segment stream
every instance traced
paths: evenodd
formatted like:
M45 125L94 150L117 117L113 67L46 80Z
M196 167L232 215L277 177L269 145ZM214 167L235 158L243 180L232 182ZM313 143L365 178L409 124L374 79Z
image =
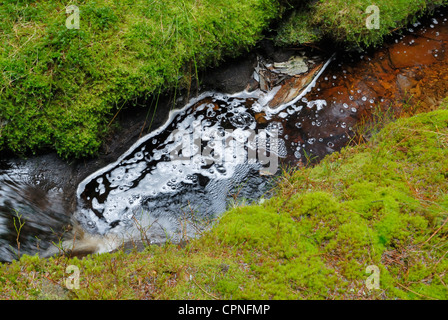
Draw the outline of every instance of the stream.
M257 54L253 74L244 91L230 94L207 90L189 101L183 108L172 111L164 125L139 139L121 157L75 182L71 175L76 170L68 164L52 167L47 158L38 156L27 160L10 158L0 160L0 262L12 261L24 253L49 256L66 250L78 254L113 251L126 243L138 241L150 244L160 244L168 241L179 243L197 236L211 226L212 222L230 207L239 203L250 203L270 196L273 184L283 168L299 168L310 161L315 162L349 144L356 135L356 127L387 111L399 116L411 115L418 107L419 112L433 110L448 93L448 61L446 54L448 39L448 9L437 9L432 17L421 19L399 34L392 35L381 48L360 52L325 53L320 50L308 48L290 51L281 62Z

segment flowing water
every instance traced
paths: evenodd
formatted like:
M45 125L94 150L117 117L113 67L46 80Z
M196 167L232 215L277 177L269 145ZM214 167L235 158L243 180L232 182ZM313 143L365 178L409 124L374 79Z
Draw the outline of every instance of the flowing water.
M49 248L53 242L57 243L62 236L63 230L70 222L65 199L61 189L51 184L47 183L38 175L33 174L29 164L2 163L0 173L0 261L10 261L25 253L32 254L43 251Z
M293 57L294 68L288 69L288 65L260 60L254 74L257 85L244 92L231 95L215 92L206 92L191 101L183 109L172 112L168 121L164 126L142 138L115 162L92 174L79 184L75 195L78 206L73 214L67 208L67 196L65 192L31 169L29 162L3 161L0 166L0 261L9 261L24 253L55 254L60 248L50 245L59 241L65 226L72 225L82 236L70 233L76 241L65 241L65 247L82 247L87 242L86 252L112 251L125 241L140 239L149 243L178 242L195 236L210 226L209 222L218 217L236 199L256 200L263 196L268 196L272 180L283 166L299 166L312 159L320 159L348 144L354 135L356 125L365 119L371 119L378 108L384 110L393 105L393 113L403 115L418 107L424 111L429 110L448 94L448 60L445 52L448 39L448 10L440 9L433 17L414 24L401 35L396 35L383 47L372 52L340 54L333 57L306 52L307 59ZM309 67L308 76L295 76L284 70L305 70ZM19 224L25 220L22 230Z

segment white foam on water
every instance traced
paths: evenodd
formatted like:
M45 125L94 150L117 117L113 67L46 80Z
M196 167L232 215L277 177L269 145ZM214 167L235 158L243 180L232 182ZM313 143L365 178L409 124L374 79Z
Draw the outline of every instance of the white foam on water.
M266 99L262 100L263 111L269 116L272 115L277 114L282 111L286 108L290 106L294 105L302 98L312 90L316 85L317 81L328 66L336 57L336 53L334 53L325 63L319 72L315 76L308 86L296 97L291 101L287 103L281 105L275 108L268 107L268 102L274 97L276 92L273 94L268 94Z
M111 246L115 246L126 238L141 236L141 232L134 223L138 221L152 241L183 236L193 237L196 231L188 224L179 221L180 211L185 210L194 211L201 217L223 213L226 208L226 198L232 187L245 181L252 170L259 171L261 166L273 161L273 157L280 158L288 156L285 140L277 136L284 134L281 122L270 122L264 132L256 132L257 124L252 113L264 111L267 119L276 114L286 117L300 112L303 107L294 104L314 87L318 78L334 58L333 55L324 65L316 76L303 92L291 102L274 109L269 108L268 104L279 90L280 86L266 93L260 90L250 92L244 91L230 95L213 92L205 92L193 99L180 110L171 111L166 123L133 144L118 160L91 174L79 184L76 192L80 206L74 216L89 232L107 236L99 250L107 250ZM308 108L316 106L319 111L327 103L322 100L304 101ZM196 198L191 205L187 193L192 191ZM166 130L171 130L168 138L161 138ZM185 208L185 202L194 207ZM253 102L246 105L249 98ZM172 124L176 125L175 131Z
M201 216L204 212L218 214L225 211L227 196L233 182L239 184L245 180L250 169L259 169L261 165L248 156L255 154L259 145L266 145L262 157L265 162L268 151L272 157L286 157L286 148L284 140L275 136L281 127L281 123L273 123L267 128L270 138L262 139L256 132L256 121L245 105L247 98L254 96L245 92L231 96L208 92L193 100L182 109L171 113L166 124L138 141L115 162L90 175L78 186L77 195L80 203L84 205L83 192L88 192L86 199L90 202L90 206L81 205L75 217L94 232L105 235L134 236L139 235L134 225L135 217L148 228L150 221L157 222L154 226L149 227L146 231L151 234L151 241L158 238L174 237L178 234L181 223L177 221L179 215L181 203L166 204L161 198L171 197L178 198L188 185L197 189L199 176L209 179L202 191L195 191L207 193L206 197L197 202L207 204L205 208L194 208ZM175 120L176 127L163 142L159 136ZM217 104L224 103L218 110L214 104L200 102L211 98ZM147 142L156 146L150 152L145 150ZM222 125L224 120L234 128L225 130ZM184 233L190 236L194 235L191 226ZM94 190L86 191L88 186L94 186ZM143 218L144 213L148 214L149 218ZM195 110L191 111L196 103ZM214 110L212 115L209 110Z

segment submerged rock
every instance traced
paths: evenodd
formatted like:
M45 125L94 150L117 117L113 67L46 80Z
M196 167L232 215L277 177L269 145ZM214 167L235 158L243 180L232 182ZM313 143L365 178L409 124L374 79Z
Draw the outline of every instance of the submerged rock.
M296 74L295 76L288 79L284 81L281 85L281 87L270 102L269 101L269 106L274 109L284 104L290 103L292 101L302 94L307 87L315 78L324 66L324 62L322 62L317 65L304 74L300 75Z

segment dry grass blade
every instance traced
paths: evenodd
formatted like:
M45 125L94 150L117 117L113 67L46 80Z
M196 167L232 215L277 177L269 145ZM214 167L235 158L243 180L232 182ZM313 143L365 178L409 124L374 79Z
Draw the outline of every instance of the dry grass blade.
M439 227L428 239L421 244L421 246L422 246L430 241L441 229L445 226L448 221L448 217L447 217L442 225L442 226Z
M406 290L419 296L422 297L432 300L440 300L438 299L424 295L418 293L412 290L397 282L398 285Z

